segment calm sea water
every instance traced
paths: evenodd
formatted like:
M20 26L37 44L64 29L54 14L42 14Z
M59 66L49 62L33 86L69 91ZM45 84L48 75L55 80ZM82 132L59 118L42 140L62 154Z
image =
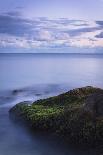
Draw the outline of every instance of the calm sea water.
M43 98L61 93L76 87L86 86L88 85L95 86L103 88L103 73L102 69L103 65L103 55L77 54L0 54L0 155L59 155L96 155L95 151L91 150L78 150L74 149L69 146L64 144L62 141L55 138L53 136L43 135L40 133L35 133L33 134L25 128L18 125L11 121L9 117L8 111L12 106L21 101L27 100L31 101ZM13 93L13 90L17 90L17 93Z
M20 88L37 84L50 84L63 85L67 85L68 89L72 87L78 87L88 85L103 87L103 73L102 69L103 65L103 55L94 55L86 54L88 55L82 54L33 54L0 54L0 90L9 89L13 89Z

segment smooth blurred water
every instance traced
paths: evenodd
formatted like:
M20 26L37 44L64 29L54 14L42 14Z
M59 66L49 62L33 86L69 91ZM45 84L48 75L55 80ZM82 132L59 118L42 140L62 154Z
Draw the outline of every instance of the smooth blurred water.
M13 89L20 88L37 84L53 84L64 85L68 86L68 90L71 87L78 87L88 85L103 87L103 73L102 69L103 63L103 55L83 54L32 54L0 54L0 90L9 89Z
M69 145L64 144L62 140L50 135L39 133L32 133L27 129L15 123L9 118L9 114L8 112L11 107L17 103L21 101L28 100L31 102L38 99L47 97L59 94L73 88L78 87L89 85L95 86L103 88L103 73L102 69L103 63L103 55L77 54L0 54L0 155L97 155L94 150L79 150L71 148Z

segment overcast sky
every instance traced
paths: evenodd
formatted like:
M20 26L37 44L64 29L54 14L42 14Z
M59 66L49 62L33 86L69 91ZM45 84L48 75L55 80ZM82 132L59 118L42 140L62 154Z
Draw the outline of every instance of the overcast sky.
M103 48L103 0L0 0L0 53L3 49L13 48L20 49L58 49L73 47L78 48L87 48L92 49Z
M75 19L98 20L102 20L103 18L103 0L0 0L0 12L10 12L18 10L22 12L25 18L26 17L40 17L42 16L51 18L50 17L56 18L67 17L71 19Z

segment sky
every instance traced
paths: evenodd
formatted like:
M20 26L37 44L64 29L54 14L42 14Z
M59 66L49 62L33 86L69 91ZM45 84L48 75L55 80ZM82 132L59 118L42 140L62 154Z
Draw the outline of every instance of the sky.
M52 48L50 49L60 48L58 49L65 48L73 47L80 48L103 48L103 0L0 0L0 53L1 49L10 48L36 49L38 48L42 49L45 48Z
M29 17L51 17L55 18L66 17L72 19L97 20L102 20L103 16L103 0L0 0L0 12L11 12L17 10L21 10L24 16Z

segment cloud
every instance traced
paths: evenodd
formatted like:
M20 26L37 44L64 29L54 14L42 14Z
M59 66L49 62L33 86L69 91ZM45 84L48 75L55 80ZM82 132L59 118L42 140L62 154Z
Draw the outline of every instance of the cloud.
M103 38L103 32L99 33L101 34L96 35L97 38Z
M11 11L9 12L5 12L4 15L7 16L5 15L13 17L14 16L19 16L20 18L21 14L19 11Z
M33 48L31 49L40 48L52 48L79 47L88 47L90 48L103 47L103 21L92 21L74 20L70 20L65 18L55 19L49 19L44 17L40 18L28 19L24 19L18 11L14 11L16 12L10 12L3 14L0 15L0 47L6 47L27 48Z
M51 32L50 32L46 30L40 30L38 34L39 38L39 40L44 41L48 41L53 40L53 38Z

